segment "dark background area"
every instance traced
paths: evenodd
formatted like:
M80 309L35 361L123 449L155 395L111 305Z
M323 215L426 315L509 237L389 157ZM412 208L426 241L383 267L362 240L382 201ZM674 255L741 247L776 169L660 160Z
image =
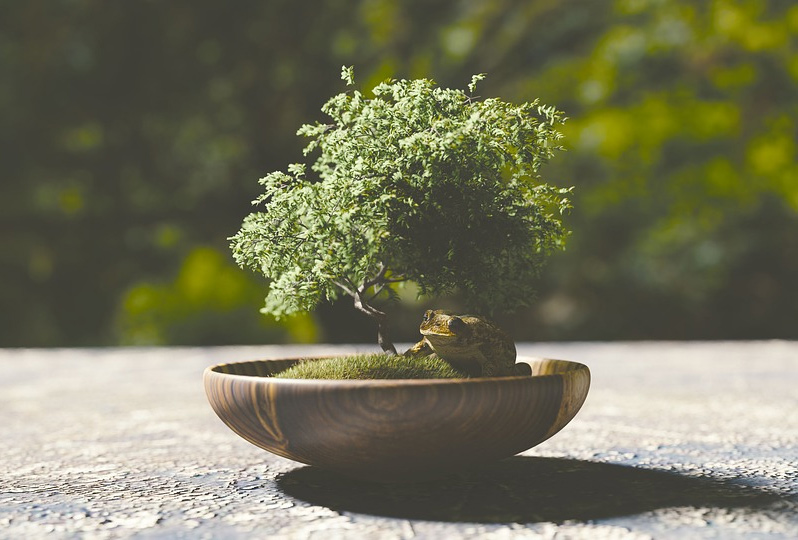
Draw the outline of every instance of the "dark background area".
M0 0L0 346L64 346L373 341L375 329L345 302L320 307L317 312L277 323L258 312L268 284L233 264L227 245L260 189L256 179L300 159L304 141L293 134L302 123L321 120L320 105L345 88L338 75L342 64L355 66L359 86L366 90L388 77L431 77L443 86L466 87L473 73L488 73L479 93L512 101L542 100L567 112L566 151L541 171L544 179L559 186L575 186L574 209L566 222L574 232L566 252L553 256L541 277L538 297L527 310L499 318L517 340L798 338L798 8L793 1L571 0L254 2ZM392 306L399 340L412 341L423 309L430 306L457 306L457 299L418 300L407 290L404 303Z

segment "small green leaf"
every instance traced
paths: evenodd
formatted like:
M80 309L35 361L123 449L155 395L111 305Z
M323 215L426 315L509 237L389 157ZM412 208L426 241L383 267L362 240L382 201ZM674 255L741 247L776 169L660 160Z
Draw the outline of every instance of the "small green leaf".
M344 65L341 71L341 79L345 81L348 86L351 86L355 84L354 75L354 67L350 66L348 67Z
M486 74L482 73L483 74L476 74L472 76L470 84L468 86L469 91L472 95L475 92L477 84L482 80L486 79Z

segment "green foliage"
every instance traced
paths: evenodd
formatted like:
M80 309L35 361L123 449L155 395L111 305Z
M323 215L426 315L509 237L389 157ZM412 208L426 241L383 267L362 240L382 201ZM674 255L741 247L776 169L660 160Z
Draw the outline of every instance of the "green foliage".
M332 97L322 108L332 122L303 125L297 133L310 139L304 155L319 154L309 167L316 175L308 177L306 164L292 164L287 172L274 172L260 180L265 192L254 202L266 208L247 217L239 233L231 239L236 262L263 273L271 282L264 310L278 316L313 309L322 299L332 300L345 293L355 297L356 305L365 306L392 284L408 280L418 284L422 295L462 292L471 305L481 310L512 309L525 304L533 294L534 280L546 255L562 246L567 233L559 216L569 208L568 189L557 189L542 182L537 171L559 148L562 113L537 101L516 105L494 98L481 100L461 90L440 88L428 79L387 81L375 87L370 99L357 90ZM353 85L352 68L344 68L342 78ZM475 76L468 88L472 91L483 76Z
M326 359L301 362L282 372L275 375L275 377L300 379L442 379L465 378L465 375L456 371L447 363L436 356L431 356L419 358L408 358L400 355L382 354L361 354L349 356L343 356Z

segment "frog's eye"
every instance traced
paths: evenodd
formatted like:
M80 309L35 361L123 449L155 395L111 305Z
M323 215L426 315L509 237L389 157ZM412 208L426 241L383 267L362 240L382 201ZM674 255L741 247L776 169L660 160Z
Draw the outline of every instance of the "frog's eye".
M433 312L431 310L427 310L424 315L423 318L423 322L428 322L432 316Z
M453 317L448 321L448 326L449 330L456 334L457 333L461 332L466 329L466 325L464 321L458 317Z

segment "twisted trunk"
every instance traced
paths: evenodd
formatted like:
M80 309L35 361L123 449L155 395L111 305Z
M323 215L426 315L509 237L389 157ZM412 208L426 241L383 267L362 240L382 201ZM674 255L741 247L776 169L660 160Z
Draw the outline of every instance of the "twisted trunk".
M354 304L355 308L372 318L377 322L378 334L378 343L384 352L392 354L397 354L397 350L390 339L388 334L387 315L383 312L369 305L363 301L362 295L356 293L354 300Z
M384 352L392 354L397 354L396 348L389 337L387 318L386 314L369 304L370 301L375 299L389 284L404 281L403 277L391 279L386 278L387 268L381 263L377 274L374 278L367 281L359 287L355 286L349 279L345 278L343 282L339 281L333 282L354 299L354 307L359 311L367 315L376 321L378 330L378 343ZM366 299L366 292L373 287L376 292L368 299Z

